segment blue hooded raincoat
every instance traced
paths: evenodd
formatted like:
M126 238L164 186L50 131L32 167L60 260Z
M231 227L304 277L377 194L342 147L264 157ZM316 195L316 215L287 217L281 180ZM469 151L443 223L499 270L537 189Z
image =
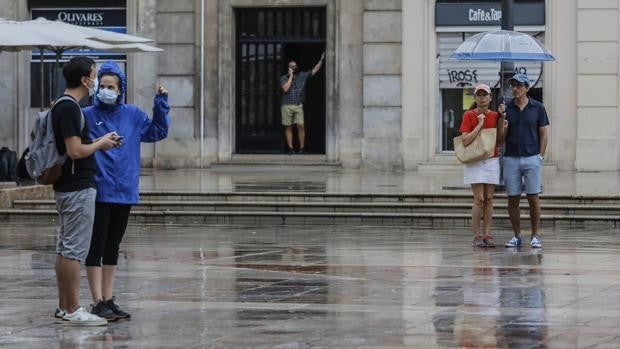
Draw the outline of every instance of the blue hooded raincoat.
M117 64L111 61L101 64L98 73L98 79L101 80L102 75L113 73L119 78L121 90L115 106L103 103L95 97L94 105L84 109L84 114L90 126L90 136L92 140L114 131L124 138L122 146L95 153L97 168L95 179L97 186L97 202L121 204L137 204L139 199L140 151L141 142L156 142L167 137L170 124L169 112L170 108L167 101L167 95L156 95L154 101L153 118L149 119L148 115L137 106L123 103L127 85L125 75Z

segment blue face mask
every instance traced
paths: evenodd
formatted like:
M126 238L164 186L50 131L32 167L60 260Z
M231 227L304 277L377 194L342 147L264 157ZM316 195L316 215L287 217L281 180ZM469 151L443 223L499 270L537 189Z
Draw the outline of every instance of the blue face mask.
M117 92L107 89L100 89L98 93L97 94L97 98L103 103L111 105L117 104L116 103L118 96Z

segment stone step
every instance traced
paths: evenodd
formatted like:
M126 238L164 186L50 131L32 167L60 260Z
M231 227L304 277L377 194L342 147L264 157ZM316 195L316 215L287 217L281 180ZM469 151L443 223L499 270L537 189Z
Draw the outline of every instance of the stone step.
M403 202L399 203L391 202L313 202L277 201L182 201L146 200L135 206L134 210L145 211L247 211L274 212L354 212L365 213L369 212L384 213L467 213L471 210L471 203L445 202ZM544 201L542 207L544 213L554 215L620 215L620 205L584 204L573 204L569 203L557 204L548 203ZM13 209L53 210L55 206L53 200L14 200ZM506 211L508 205L504 202L500 203L494 202L495 211ZM527 212L529 208L526 203L521 203L521 210Z
M140 193L142 201L153 201L157 200L170 201L266 201L289 202L359 202L363 203L370 202L383 202L412 203L419 202L453 202L472 203L472 195L470 191L465 191L453 193L413 194L369 193L336 193L314 192L296 192L288 190L281 191L256 191L234 192L196 192L170 191L162 192L144 191ZM573 195L549 195L541 194L541 202L548 204L563 204L567 203L578 204L620 204L620 196L595 196ZM498 193L494 197L495 201L503 201L507 200L506 194ZM524 195L521 200L526 200Z
M277 225L288 224L367 225L415 226L416 228L427 227L457 227L462 228L470 226L470 213L404 213L382 212L276 212L254 211L154 211L132 210L129 221L134 224L232 224ZM594 226L605 226L611 228L616 228L620 226L620 215L561 215L543 214L541 218L543 227L565 227L585 229ZM53 224L57 219L57 214L55 210L9 209L0 209L0 221L5 222L36 223ZM510 225L507 213L495 213L494 218L494 226L508 228ZM521 214L524 228L528 226L529 215Z
M276 168L285 170L290 169L306 168L310 170L335 170L341 168L341 163L337 162L328 161L326 155L316 154L235 154L228 160L224 160L213 163L209 166L209 170L229 170L237 168L246 168L251 165L255 170L272 169Z

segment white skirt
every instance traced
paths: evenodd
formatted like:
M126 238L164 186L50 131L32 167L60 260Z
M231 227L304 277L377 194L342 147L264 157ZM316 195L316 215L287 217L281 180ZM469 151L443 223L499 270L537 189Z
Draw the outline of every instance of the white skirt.
M495 157L464 165L464 184L477 184L481 183L498 185L499 183L500 171L499 158Z

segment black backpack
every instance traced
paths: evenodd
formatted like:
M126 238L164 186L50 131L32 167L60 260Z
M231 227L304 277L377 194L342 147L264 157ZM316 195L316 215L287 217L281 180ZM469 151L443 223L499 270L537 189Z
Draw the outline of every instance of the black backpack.
M2 147L0 150L0 181L17 181L17 156L16 152L11 150L7 147Z
M18 159L17 170L17 175L18 179L22 180L26 179L28 180L32 180L33 178L28 174L25 162L25 157L28 153L29 152L29 148L27 147L22 154L19 160Z

